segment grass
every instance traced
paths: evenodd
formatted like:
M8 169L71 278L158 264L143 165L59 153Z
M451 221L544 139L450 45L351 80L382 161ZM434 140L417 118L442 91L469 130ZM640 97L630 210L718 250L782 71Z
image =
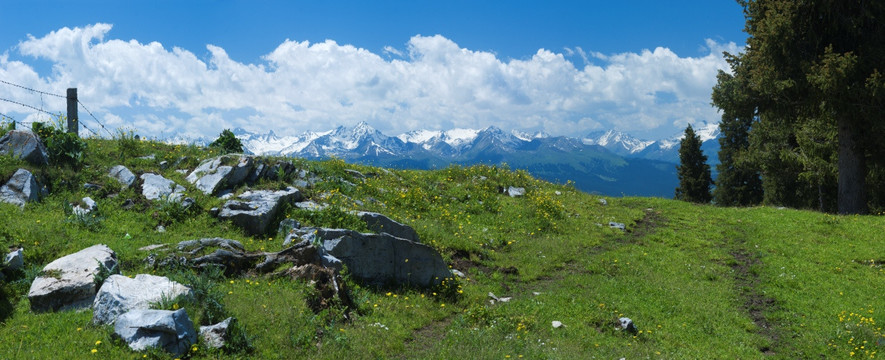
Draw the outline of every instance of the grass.
M236 317L243 334L237 346L219 352L198 344L184 358L311 358L396 359L641 358L664 359L699 358L880 358L885 346L883 323L885 278L885 222L880 216L837 216L799 210L769 208L720 208L654 198L607 198L608 205L600 204L599 197L534 179L530 174L500 166L451 167L433 171L389 171L336 160L318 162L290 159L296 167L324 180L305 191L306 197L334 206L316 215L289 208L284 215L310 225L359 227L347 210L376 211L416 228L423 242L439 250L448 264L467 274L467 278L448 282L445 288L426 289L366 287L347 279L356 308L348 312L340 305L315 313L306 303L315 290L306 282L283 277L201 275L182 270L146 268L143 246L211 237L239 240L251 251L281 251L283 238L278 234L250 237L236 227L211 217L207 211L224 203L195 190L176 169L194 168L200 160L216 155L211 149L138 141L122 132L116 140L89 139L83 169L34 168L6 156L0 157L0 178L8 178L19 166L31 169L49 186L52 195L23 209L0 203L0 245L24 247L26 269L8 274L0 289L0 357L11 359L50 358L170 358L161 352L134 353L112 336L112 328L91 326L91 311L32 314L26 295L31 281L49 261L100 242L117 252L121 274L156 273L201 287L205 298L220 302L218 313ZM156 172L185 186L198 207L191 212L144 200L134 189L125 189L105 175L109 168L121 163L137 173ZM74 221L65 212L65 204L77 202L86 195L97 201L100 218ZM184 307L199 325L212 317L192 301L171 304ZM639 330L635 335L615 329L618 317L631 317ZM526 197L511 198L500 193L499 187L526 187ZM292 178L258 183L258 188L280 188ZM513 300L490 304L488 292ZM609 221L626 223L627 231L608 228ZM100 190L83 190L85 181L102 186ZM357 178L347 168L370 176ZM565 327L553 328L552 321L561 321ZM178 165L161 168L160 161ZM136 158L153 154L155 159Z

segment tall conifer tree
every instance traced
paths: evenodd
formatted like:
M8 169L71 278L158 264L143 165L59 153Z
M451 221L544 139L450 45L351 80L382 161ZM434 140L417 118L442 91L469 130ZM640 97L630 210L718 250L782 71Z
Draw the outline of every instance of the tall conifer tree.
M677 166L677 172L680 184L675 193L676 199L686 201L701 203L707 203L711 201L712 197L710 192L710 188L713 184L709 165L707 163L707 158L703 153L701 149L701 142L700 137L696 135L691 125L688 125L685 131L685 137L681 140L679 152L680 160L680 165Z

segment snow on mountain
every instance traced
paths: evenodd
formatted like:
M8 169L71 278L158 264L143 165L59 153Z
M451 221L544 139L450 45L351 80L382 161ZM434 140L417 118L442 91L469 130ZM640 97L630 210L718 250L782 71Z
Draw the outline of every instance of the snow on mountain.
M603 132L596 132L589 134L582 140L585 145L596 145L604 147L617 154L624 155L635 154L645 149L649 146L655 143L655 141L641 140L630 135L616 130L610 130Z
M529 142L535 139L541 139L550 137L550 135L544 132L540 131L533 134L516 130L512 130L511 133L512 135L521 140Z
M717 139L720 134L719 123L708 123L694 130L696 134L700 137L701 142L704 143L708 141ZM659 141L660 148L669 150L677 147L685 136L683 132L666 139Z

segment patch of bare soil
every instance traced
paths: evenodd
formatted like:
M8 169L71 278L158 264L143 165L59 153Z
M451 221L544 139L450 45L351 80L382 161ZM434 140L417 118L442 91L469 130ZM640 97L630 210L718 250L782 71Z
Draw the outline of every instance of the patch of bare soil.
M733 272L735 281L735 285L743 301L743 305L744 309L757 326L759 334L769 339L772 345L776 345L779 341L779 337L778 333L771 322L766 317L766 313L772 310L776 305L774 299L768 297L763 294L759 288L760 280L758 274L751 269L761 263L759 257L742 248L738 247L730 252L735 261L731 265ZM771 348L775 346L765 346L759 349L765 356L772 356L777 353Z

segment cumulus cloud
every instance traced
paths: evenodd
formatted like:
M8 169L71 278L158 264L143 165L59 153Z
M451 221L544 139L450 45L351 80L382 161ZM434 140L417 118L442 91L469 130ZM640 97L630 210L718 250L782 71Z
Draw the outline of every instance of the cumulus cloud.
M277 134L292 134L366 121L389 135L416 129L480 128L492 125L507 129L543 130L552 134L581 134L603 128L648 132L658 129L668 135L684 124L718 120L717 111L708 104L717 69L728 69L721 51L739 52L738 45L707 40L703 57L682 57L666 48L606 55L576 47L557 53L543 48L527 59L502 59L490 52L469 50L440 35L411 37L404 52L388 46L382 54L330 40L318 43L288 39L262 57L261 63L242 63L231 59L222 47L208 45L205 59L181 48L166 48L162 44L110 39L112 25L96 24L82 28L63 28L41 37L30 36L13 49L20 59L11 61L8 52L0 57L0 79L38 89L78 88L80 100L112 127L129 126L146 135L214 136L223 128L242 127L254 131L274 130ZM0 85L0 98L13 98L29 104L40 103L51 108L64 109L64 99L49 99L21 89ZM0 101L0 113L30 114L28 110ZM28 61L49 61L52 73L39 74Z

